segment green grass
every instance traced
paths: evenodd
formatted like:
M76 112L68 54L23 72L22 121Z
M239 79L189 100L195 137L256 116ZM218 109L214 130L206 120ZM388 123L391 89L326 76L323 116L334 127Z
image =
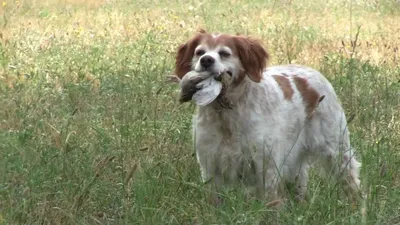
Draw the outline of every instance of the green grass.
M200 6L198 2L137 1L51 0L39 2L25 1L8 1L2 9L0 45L0 224L360 224L362 219L359 210L350 205L341 190L312 171L309 189L310 201L304 204L289 203L279 212L253 201L246 201L240 190L224 191L226 203L217 209L206 202L207 193L200 181L199 169L192 148L191 120L195 107L191 104L178 105L177 100L177 86L164 83L165 76L173 71L174 56L177 46L191 36L200 27L213 31L247 34L261 38L272 56L271 65L293 62L312 66L323 72L335 87L348 116L356 115L350 126L352 143L362 164L362 184L368 196L366 224L400 224L400 117L399 16L397 1L294 1L290 4L283 1L263 1L247 0L218 3L206 0ZM362 25L355 48L350 42L356 40L357 25Z

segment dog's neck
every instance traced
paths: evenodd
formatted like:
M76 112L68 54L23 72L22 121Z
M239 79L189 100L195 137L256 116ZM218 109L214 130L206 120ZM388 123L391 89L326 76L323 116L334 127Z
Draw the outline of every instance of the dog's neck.
M205 110L206 111L215 111L219 113L224 112L228 112L234 110L238 107L245 107L249 102L249 98L252 98L253 95L256 94L257 84L252 81L247 77L241 81L239 84L231 83L229 87L227 87L227 92L223 94L226 99L232 104L230 108L223 104L217 99L212 103L206 106L200 107L200 112Z

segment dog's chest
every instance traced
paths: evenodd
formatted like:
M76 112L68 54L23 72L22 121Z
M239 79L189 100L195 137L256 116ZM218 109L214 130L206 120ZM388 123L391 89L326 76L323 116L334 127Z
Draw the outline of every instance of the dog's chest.
M250 154L249 149L254 142L257 135L257 121L254 121L250 116L250 112L245 110L229 111L226 112L218 114L217 113L214 124L216 129L220 136L221 140L219 148L222 154L232 155L236 157L242 157Z

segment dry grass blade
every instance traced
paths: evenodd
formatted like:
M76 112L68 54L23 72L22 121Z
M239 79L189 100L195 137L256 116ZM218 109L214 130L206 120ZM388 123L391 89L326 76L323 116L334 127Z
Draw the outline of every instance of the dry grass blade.
M116 156L107 156L96 165L95 169L95 173L92 178L81 190L80 194L77 196L76 196L73 208L75 209L75 212L78 212L83 203L84 200L90 191L91 188L96 181L100 176L105 168L115 157Z

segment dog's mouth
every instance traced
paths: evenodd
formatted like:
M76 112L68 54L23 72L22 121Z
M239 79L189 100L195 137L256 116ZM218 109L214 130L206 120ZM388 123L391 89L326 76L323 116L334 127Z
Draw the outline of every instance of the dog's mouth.
M220 72L216 75L214 77L215 80L220 81L222 80L222 75L226 72L231 78L232 76L232 72L230 71L226 71L224 72Z

